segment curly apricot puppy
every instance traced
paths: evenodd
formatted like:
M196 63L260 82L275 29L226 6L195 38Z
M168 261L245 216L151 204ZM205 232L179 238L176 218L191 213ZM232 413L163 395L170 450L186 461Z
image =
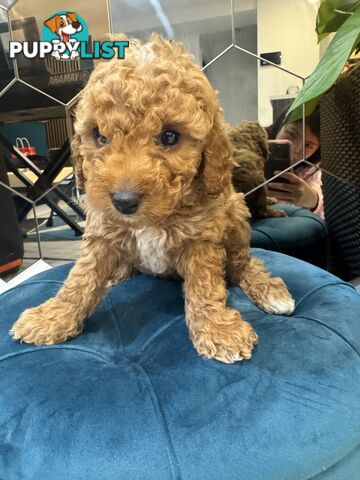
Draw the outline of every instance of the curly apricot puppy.
M154 34L147 44L132 39L125 60L110 60L99 64L92 74L77 106L74 141L72 145L78 179L84 182L87 195L88 209L85 232L80 256L58 294L38 307L26 310L11 329L13 339L39 345L63 342L81 332L85 321L99 303L109 282L122 281L138 271L164 275L178 273L184 280L186 320L194 346L200 355L229 363L250 358L257 336L250 324L243 320L239 312L226 306L227 294L225 276L241 288L265 312L291 314L295 304L281 278L270 278L261 261L251 256L249 248L250 231L248 221L249 214L241 193L235 193L231 182L232 148L224 130L222 111L219 106L216 94L205 76L179 43L169 42Z
M264 166L269 154L268 138L265 129L260 126L258 122L250 121L242 121L237 125L226 130L233 147L233 156L235 165L232 172L233 183L235 191L240 192L247 193L265 182ZM275 217L283 217L287 214L281 210L270 207L272 202L267 196L267 186L264 185L252 193L245 196L245 200L250 212L252 219Z

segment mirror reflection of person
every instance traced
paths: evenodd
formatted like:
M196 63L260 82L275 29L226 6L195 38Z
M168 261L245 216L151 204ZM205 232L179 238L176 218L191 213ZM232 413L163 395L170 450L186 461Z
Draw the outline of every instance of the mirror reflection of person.
M276 202L289 203L309 209L314 213L323 218L324 216L323 199L320 163L320 113L318 108L305 119L305 159L313 165L301 164L294 168L292 172L286 172L268 185L268 196L276 199ZM283 125L286 112L283 112L267 130L269 139L282 140L287 140L290 144L290 163L294 164L302 159L302 120ZM286 179L287 183L281 181L282 178Z

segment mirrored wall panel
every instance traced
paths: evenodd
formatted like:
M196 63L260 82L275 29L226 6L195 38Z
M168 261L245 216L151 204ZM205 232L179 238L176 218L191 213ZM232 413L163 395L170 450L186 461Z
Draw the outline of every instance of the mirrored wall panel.
M193 54L199 65L204 66L232 43L232 23L231 4L230 0L199 0L195 2L191 0L180 0L175 2L171 0L110 0L113 32L124 32L134 37L143 39L148 37L154 31L163 35L167 38L172 38L183 42ZM239 29L252 25L256 25L256 0L244 0L236 6L234 21L235 28ZM256 44L250 47L256 50Z
M8 16L8 12L0 8L0 94L9 84L14 78L15 74L13 60L10 59L9 54L9 44L10 38Z
M17 0L0 0L0 8L3 7L5 9L9 9L15 4Z
M73 2L68 0L62 1L57 0L50 2L46 0L38 0L35 4L27 0L18 0L10 11L10 16L14 41L29 42L50 41L62 38L71 39L87 42L88 52L91 54L93 42L99 40L104 40L104 36L109 30L109 20L106 0L96 1L96 10L91 2ZM46 55L44 59L37 56L28 59L24 54L20 53L16 55L19 72L19 77L26 82L64 103L69 102L85 85L96 61L92 58L75 58L70 61L66 58L60 60L54 55ZM66 20L62 16L67 12L71 12Z

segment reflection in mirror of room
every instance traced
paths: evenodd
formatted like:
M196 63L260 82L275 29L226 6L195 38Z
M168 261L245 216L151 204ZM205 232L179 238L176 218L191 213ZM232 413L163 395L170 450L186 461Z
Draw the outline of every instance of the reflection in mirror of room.
M257 18L258 34L258 53L266 52L281 51L283 67L300 76L307 77L313 70L319 61L320 51L314 26L319 2L315 3L311 0L279 0L275 1L265 0L258 0ZM259 67L258 78L258 121L266 127L274 121L270 98L286 95L288 88L294 86L302 87L302 80L298 78L271 66Z
M195 2L188 0L163 0L159 2L144 2L136 3L111 0L112 23L114 32L124 31L134 37L144 39L155 31L169 38L173 38L184 43L186 47L194 56L197 63L203 67L232 44L232 33L231 0L199 0ZM223 56L214 62L205 72L213 86L218 90L221 103L225 111L226 118L229 123L235 124L241 119L257 120L257 60L252 57L232 49ZM236 43L251 52L257 53L256 10L256 0L236 0L234 4L234 20Z
M257 80L257 60L253 57L233 48L204 71L213 86L219 93L220 102L224 109L226 121L235 126L241 119L252 120L257 120L258 87ZM203 65L216 56L215 49L219 43L224 43L223 39L227 36L231 35L231 31L227 31L201 35L200 40L201 48L203 56ZM257 33L256 24L242 27L235 30L236 38L236 44L241 45L245 49L251 51L256 51Z

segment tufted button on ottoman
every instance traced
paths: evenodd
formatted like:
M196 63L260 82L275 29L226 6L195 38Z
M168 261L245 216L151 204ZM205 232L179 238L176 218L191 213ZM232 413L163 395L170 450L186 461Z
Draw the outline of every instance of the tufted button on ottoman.
M275 217L263 219L256 219L251 221L252 231L251 246L257 248L262 248L287 254L324 268L326 264L327 228L324 220L307 209L287 204L278 204L273 207L281 209L287 213L288 217Z
M272 274L283 276L296 300L296 310L292 317L269 315L260 310L236 287L229 287L229 304L238 309L254 326L261 339L250 361L228 365L198 357L189 339L184 320L184 305L180 281L140 275L112 288L100 306L87 322L83 334L61 345L38 347L13 342L7 332L23 308L37 305L56 293L69 270L70 265L58 267L37 276L0 297L0 479L5 480L160 480L167 479L202 480L358 480L360 476L360 296L352 287L326 272L299 260L269 251L255 250L255 254L264 259Z

